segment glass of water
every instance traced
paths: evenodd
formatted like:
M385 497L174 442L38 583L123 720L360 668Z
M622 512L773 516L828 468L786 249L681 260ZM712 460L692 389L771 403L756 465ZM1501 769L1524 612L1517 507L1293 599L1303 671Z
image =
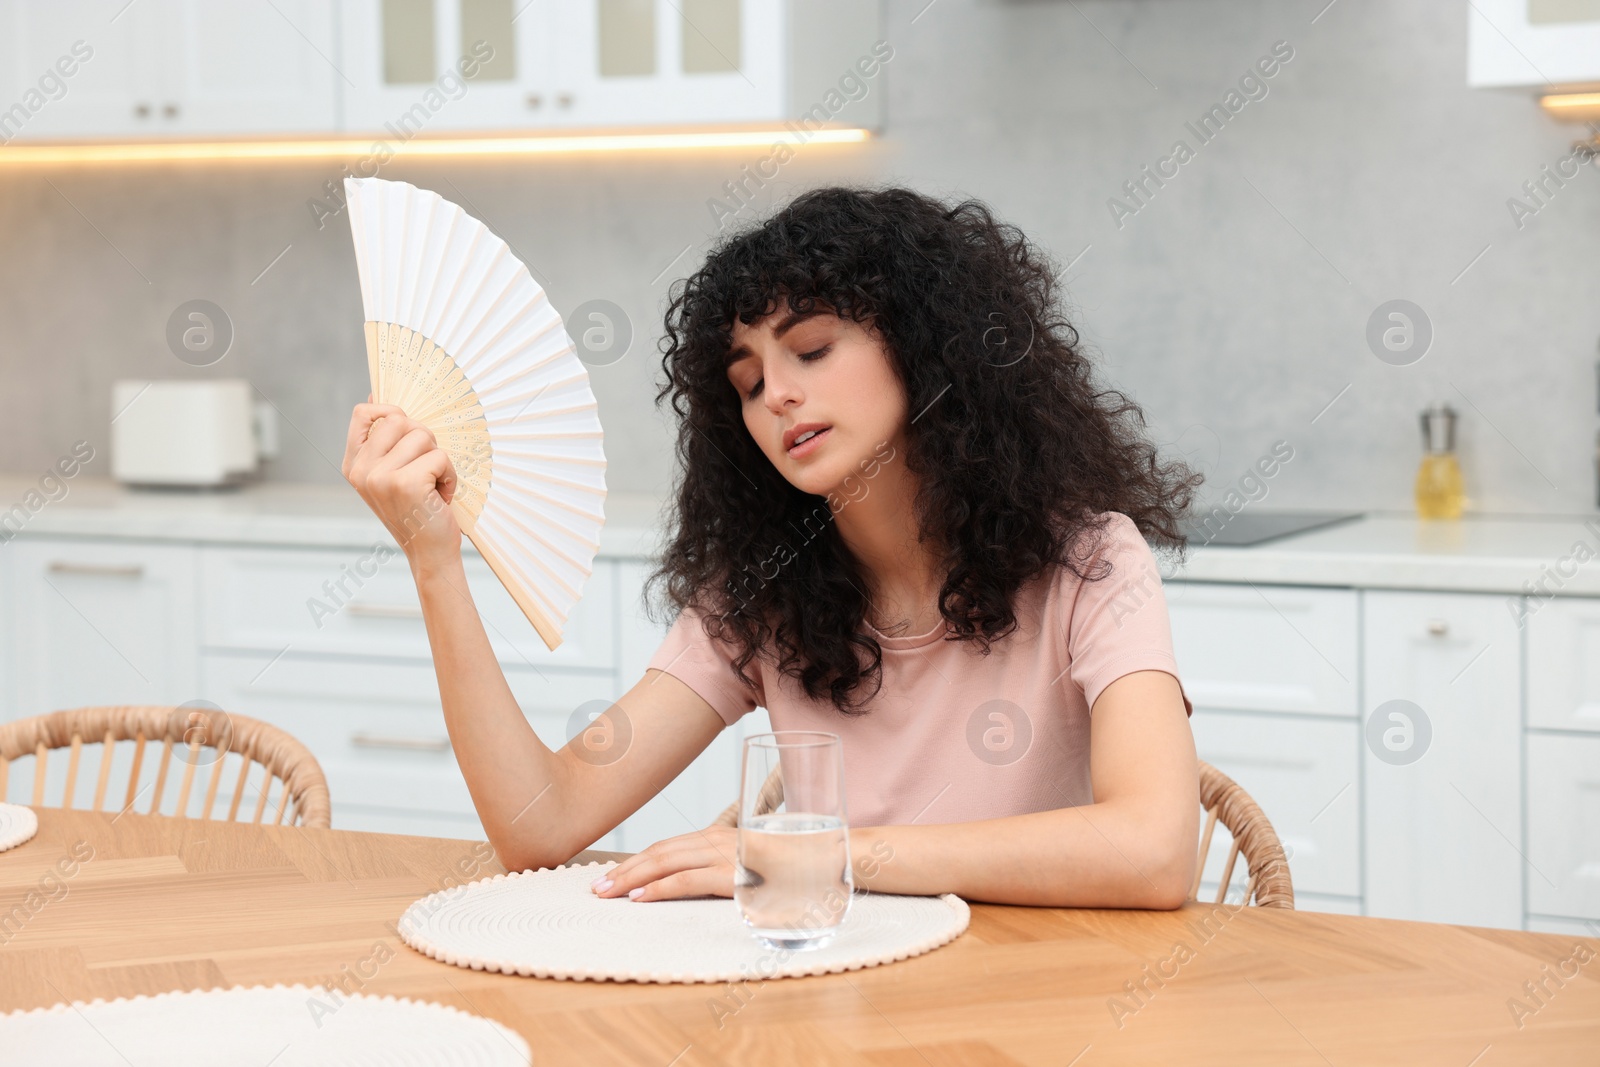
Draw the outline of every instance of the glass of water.
M778 731L745 739L738 832L735 901L745 922L763 945L794 951L821 947L832 939L848 914L853 886L844 795L842 744L837 734L815 731Z

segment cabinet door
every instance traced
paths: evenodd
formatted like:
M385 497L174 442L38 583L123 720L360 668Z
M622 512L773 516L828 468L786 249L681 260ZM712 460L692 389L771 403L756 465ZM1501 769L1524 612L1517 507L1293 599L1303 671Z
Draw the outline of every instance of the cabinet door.
M1600 598L1560 598L1541 602L1527 599L1526 634L1528 665L1528 721L1529 727L1600 731Z
M1600 921L1600 737L1530 733L1527 739L1528 797L1528 912L1546 915Z
M40 540L19 538L5 549L12 555L15 596L8 604L16 646L18 715L28 716L65 708L103 704L180 704L196 698L195 554L191 547L94 540Z
M227 710L235 710L283 728L312 750L328 780L335 828L391 831L410 820L417 828L398 832L441 833L455 824L460 833L445 836L483 837L473 802L451 746L434 673L429 665L248 653L208 652L204 658L204 698ZM505 678L538 737L553 750L566 745L570 713L588 702L615 699L612 673L546 670L542 671L507 669ZM607 833L594 847L615 847L617 835Z
M414 582L403 555L390 543L345 550L205 547L200 550L204 612L203 635L206 647L306 654L429 660L432 655ZM565 625L563 642L553 651L547 649L509 593L478 554L468 548L464 560L469 593L498 659L509 666L614 668L615 662L613 563L600 557Z
M0 141L161 135L166 129L156 96L161 67L161 33L166 14L158 2L127 4L126 0L0 0L0 106L9 109L0 114Z
M1367 591L1363 596L1363 640L1366 668L1363 764L1367 790L1365 817L1367 914L1383 917L1516 928L1522 925L1523 860L1521 790L1520 646L1518 629L1501 596Z
M1357 905L1361 890L1360 838L1359 729L1355 722L1340 719L1196 710L1193 725L1198 755L1240 784L1263 810L1285 848L1296 893L1331 895ZM1215 830L1202 885L1212 891L1201 899L1214 899L1232 839L1220 823ZM1243 860L1236 865L1231 885L1237 889L1247 882Z
M575 126L684 124L781 119L786 102L787 59L783 45L783 5L762 0L562 0L555 15L560 48L558 59L556 122Z
M531 128L548 125L556 105L552 97L552 0L345 0L341 5L341 67L349 81L344 86L344 128L353 133L379 135L392 149L415 136L454 130Z
M1185 690L1196 707L1351 716L1356 715L1357 647L1357 595L1354 591L1277 586L1246 586L1192 582L1164 582L1175 652Z
M1468 50L1468 84L1474 86L1541 86L1600 81L1600 15L1590 3L1585 11L1575 10L1580 6L1560 0L1475 0L1467 6Z
M161 67L159 121L163 128L182 135L330 132L337 128L337 81L333 6L320 0L154 0L140 1L161 8L165 19L161 34L166 58Z

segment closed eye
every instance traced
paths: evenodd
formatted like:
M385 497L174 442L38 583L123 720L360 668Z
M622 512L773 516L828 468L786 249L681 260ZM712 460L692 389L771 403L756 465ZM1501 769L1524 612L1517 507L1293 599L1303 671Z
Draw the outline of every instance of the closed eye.
M832 344L830 343L815 350L799 354L798 358L803 362L812 362L826 356L831 350ZM758 379L752 386L749 391L743 394L746 401L752 401L760 395L765 379Z

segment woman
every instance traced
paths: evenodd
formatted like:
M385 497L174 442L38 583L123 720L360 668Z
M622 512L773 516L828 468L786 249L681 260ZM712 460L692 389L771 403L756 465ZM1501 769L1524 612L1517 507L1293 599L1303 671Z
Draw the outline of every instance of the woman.
M1029 905L1177 908L1193 880L1198 816L1196 758L1150 541L1182 549L1178 524L1199 478L1161 461L1144 438L1139 409L1119 393L1096 389L1072 327L1059 316L1051 267L1020 234L973 201L951 206L906 190L823 189L804 194L764 224L728 239L674 293L667 313L661 394L679 416L680 477L669 545L655 579L679 615L642 679L618 701L633 733L626 756L603 766L541 743L513 700L466 588L458 529L447 507L455 475L428 431L391 406L359 404L351 421L343 472L404 546L419 590L452 743L487 834L508 869L563 863L638 809L743 713L763 705L777 729L826 729L843 737L852 856L858 888ZM717 826L655 843L596 881L595 893L644 901L733 892L735 830Z

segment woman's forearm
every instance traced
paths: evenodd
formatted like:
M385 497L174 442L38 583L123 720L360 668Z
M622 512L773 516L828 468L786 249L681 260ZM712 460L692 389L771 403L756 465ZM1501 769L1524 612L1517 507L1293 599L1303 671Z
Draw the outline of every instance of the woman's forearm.
M1100 803L974 822L854 828L849 836L856 888L888 893L922 894L953 893L972 901L1020 905L1167 909L1179 906L1188 895L1197 851L1179 827L1162 826L1160 819L1127 804Z
M472 599L459 553L449 560L412 565L432 651L447 730L483 827L502 862L512 870L562 863L584 843L568 843L559 830L572 824L559 813L568 796L560 784L560 759L536 735L509 688Z

